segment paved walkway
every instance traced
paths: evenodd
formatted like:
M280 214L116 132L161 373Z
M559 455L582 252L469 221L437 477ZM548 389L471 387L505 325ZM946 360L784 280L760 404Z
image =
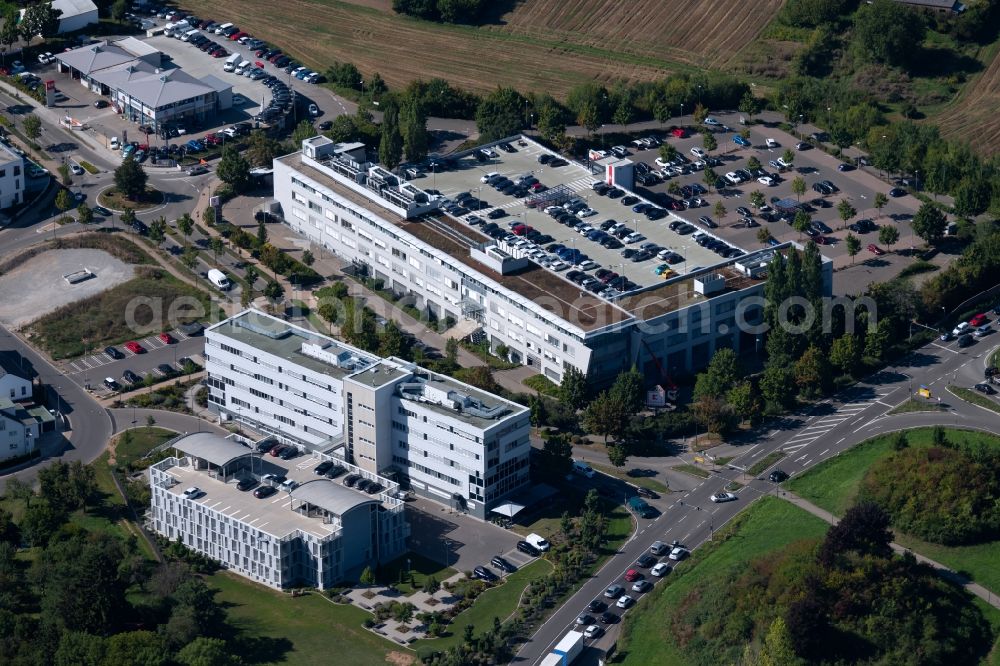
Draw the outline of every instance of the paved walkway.
M393 602L410 603L415 607L414 615L426 612L444 611L449 609L460 600L444 588L444 583L455 583L465 578L464 574L458 573L442 582L442 587L432 595L422 590L418 590L408 595L404 595L397 591L386 586L360 586L352 588L344 595L355 605L371 613L377 604L388 604ZM427 626L414 619L404 625L391 617L382 623L375 625L371 630L401 644L407 644L415 640L426 637Z
M913 554L917 561L932 566L944 578L963 587L968 591L994 607L1000 610L1000 597L987 588L971 581L964 576L942 564L917 553L893 541L890 545L894 552L901 554L908 552ZM829 512L790 492L782 491L780 497L831 524L835 525L839 522L839 518Z

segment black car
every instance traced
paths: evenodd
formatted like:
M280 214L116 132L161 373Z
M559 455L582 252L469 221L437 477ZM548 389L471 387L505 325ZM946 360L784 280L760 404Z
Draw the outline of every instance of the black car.
M652 499L656 499L660 496L653 491L643 487L637 487L636 492L641 497Z
M627 206L631 206L636 204L639 200L636 196L629 195L622 198L620 204Z
M357 482L362 478L361 475L355 474L351 474L343 479L343 485L349 487L354 487Z
M329 479L334 479L346 472L346 468L341 465L335 465L325 473L325 477Z
M145 235L148 231L148 227L142 222L137 220L132 223L132 228L134 232L140 235Z
M906 191L900 188L892 188L888 193L890 197L897 198L901 197L906 195Z
M122 376L125 381L131 384L137 384L142 382L142 378L137 374L130 370L125 370Z
M533 557L537 557L540 555L540 551L528 542L522 540L517 542L516 549L521 552L529 555Z
M494 582L498 580L498 576L489 569L482 566L477 566L473 571L473 576L487 582Z
M331 461L324 461L314 468L313 473L317 475L323 475L331 469L335 464Z
M607 604L599 599L594 599L589 603L587 607L587 611L595 613L604 612L607 608Z
M957 347L963 348L971 346L974 342L972 335L968 334L963 334L958 338L957 343Z
M649 554L645 554L636 559L636 566L643 568L648 568L652 566L658 562L657 558Z
M262 442L257 445L257 451L260 453L268 453L280 444L276 441L266 441Z
M113 359L122 359L125 357L124 353L119 350L113 346L109 346L105 348L104 353Z
M297 447L293 446L287 446L278 456L283 460L289 460L299 455L299 451Z
M788 478L788 474L778 468L770 473L769 480L773 483L780 483Z
M269 497L277 492L276 488L272 486L262 486L254 490L253 494L255 498L262 499Z
M115 380L109 377L105 379L103 383L109 390L114 391L118 391L122 388Z
M491 560L491 565L499 569L504 572L508 573L512 573L516 571L516 567L515 567L502 557L498 556L494 556Z
M487 217L492 220L503 218L507 215L506 211L500 208L496 208L488 213Z
M366 491L369 486L372 482L366 478L358 479L354 486L354 488L360 491Z
M254 487L258 482L257 480L249 477L240 480L237 484L237 489L240 491L247 491Z
M171 365L164 363L157 366L157 370L165 376L169 376L173 375L176 371Z
M601 614L599 618L601 623L606 624L613 624L619 622L619 616L611 611L606 611Z
M371 495L377 494L385 488L379 483L374 481L370 481L364 489L365 492Z
M973 388L977 391L989 395L996 393L996 391L990 384L984 383L976 383Z

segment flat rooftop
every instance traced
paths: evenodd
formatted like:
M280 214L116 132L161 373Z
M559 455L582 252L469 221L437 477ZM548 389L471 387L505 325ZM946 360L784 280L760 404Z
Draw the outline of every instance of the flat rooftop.
M361 207L369 210L432 247L445 253L481 274L587 332L628 321L631 317L618 307L582 289L556 273L543 268L532 262L527 269L512 274L502 275L473 259L468 252L472 246L495 242L468 225L443 214L411 220L403 219L394 211L379 205L377 200L368 198L344 186L328 174L303 161L299 152L278 158L284 163Z
M291 509L291 496L286 492L280 490L275 494L263 499L255 498L252 490L242 492L236 488L236 479L226 483L209 475L207 470L196 470L189 466L174 466L165 471L179 482L167 491L180 496L186 488L194 486L200 488L204 494L193 501L205 505L234 519L252 526L278 539L286 537L298 530L323 538L335 533L340 529L336 523L326 523L318 517L308 517ZM259 475L267 473L286 476L301 483L317 479L312 470L320 461L311 457L302 457L288 461L254 454L254 465L259 465Z
M303 342L321 346L325 352L335 356L339 353L348 354L358 363L369 365L378 361L377 357L345 345L327 337L307 331L265 314L249 310L210 328L211 332L229 338L296 364L340 380L357 371L359 367L342 367L337 364L325 361L302 352Z
M603 179L600 171L593 175L584 165L573 162L561 167L552 167L538 163L539 154L557 155L529 139L524 147L513 141L514 154L494 149L498 157L480 163L470 154L457 160L455 169L428 174L417 181L420 187L436 189L449 199L462 192L468 192L488 203L479 215L485 219L485 214L496 208L502 208L509 216L494 221L503 228L511 221L520 221L553 238L555 242L577 249L601 266L624 275L643 288L663 280L653 272L655 267L663 262L655 258L636 263L620 255L624 247L637 248L642 242L651 242L679 253L686 260L671 267L681 274L725 261L716 254L696 244L689 235L678 234L667 227L673 220L683 220L712 235L696 223L700 215L712 215L711 210L705 207L677 213L669 211L667 217L652 222L621 203L624 197L613 199L599 195L590 188L594 182ZM621 222L644 236L646 240L614 250L606 248L558 222L542 211L529 208L524 203L529 199L518 199L494 190L491 186L482 184L480 178L489 172L496 172L514 179L522 175L531 174L550 189L563 186L585 201L598 214L581 220L595 228L608 219ZM626 195L637 196L641 202L653 203L632 192L626 191ZM467 223L459 221L468 229Z
M637 319L648 320L691 305L708 302L712 298L728 293L744 289L763 282L763 279L754 279L743 274L729 266L724 266L701 272L697 275L687 276L672 279L658 287L626 295L618 301L622 308L633 314ZM725 288L706 296L695 291L695 281L698 275L705 276L719 273L725 280Z

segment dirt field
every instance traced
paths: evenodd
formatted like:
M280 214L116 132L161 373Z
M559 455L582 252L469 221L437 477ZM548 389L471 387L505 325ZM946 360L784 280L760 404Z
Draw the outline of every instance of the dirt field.
M1000 102L1000 52L997 53L989 67L976 78L971 79L965 86L963 93L957 100L931 120L939 124L944 135L948 138L968 141L973 144L978 152L983 155L996 154L1000 149L1000 116L995 111Z
M685 67L724 67L768 22L781 5L781 0L703 2L699 0L526 0L494 25L478 27L442 25L419 21L392 14L389 0L288 0L278 3L261 0L246 0L235 5L221 0L203 0L191 7L198 15L231 21L259 37L271 41L311 67L323 69L330 60L352 61L365 75L377 71L392 85L401 85L413 79L440 76L461 87L481 92L508 83L522 90L548 91L559 96L583 80L652 79Z

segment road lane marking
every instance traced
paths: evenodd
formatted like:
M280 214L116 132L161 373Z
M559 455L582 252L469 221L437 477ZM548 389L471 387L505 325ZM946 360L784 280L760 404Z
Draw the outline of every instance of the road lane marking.
M827 453L830 449L828 448L819 454L820 458L821 457Z

